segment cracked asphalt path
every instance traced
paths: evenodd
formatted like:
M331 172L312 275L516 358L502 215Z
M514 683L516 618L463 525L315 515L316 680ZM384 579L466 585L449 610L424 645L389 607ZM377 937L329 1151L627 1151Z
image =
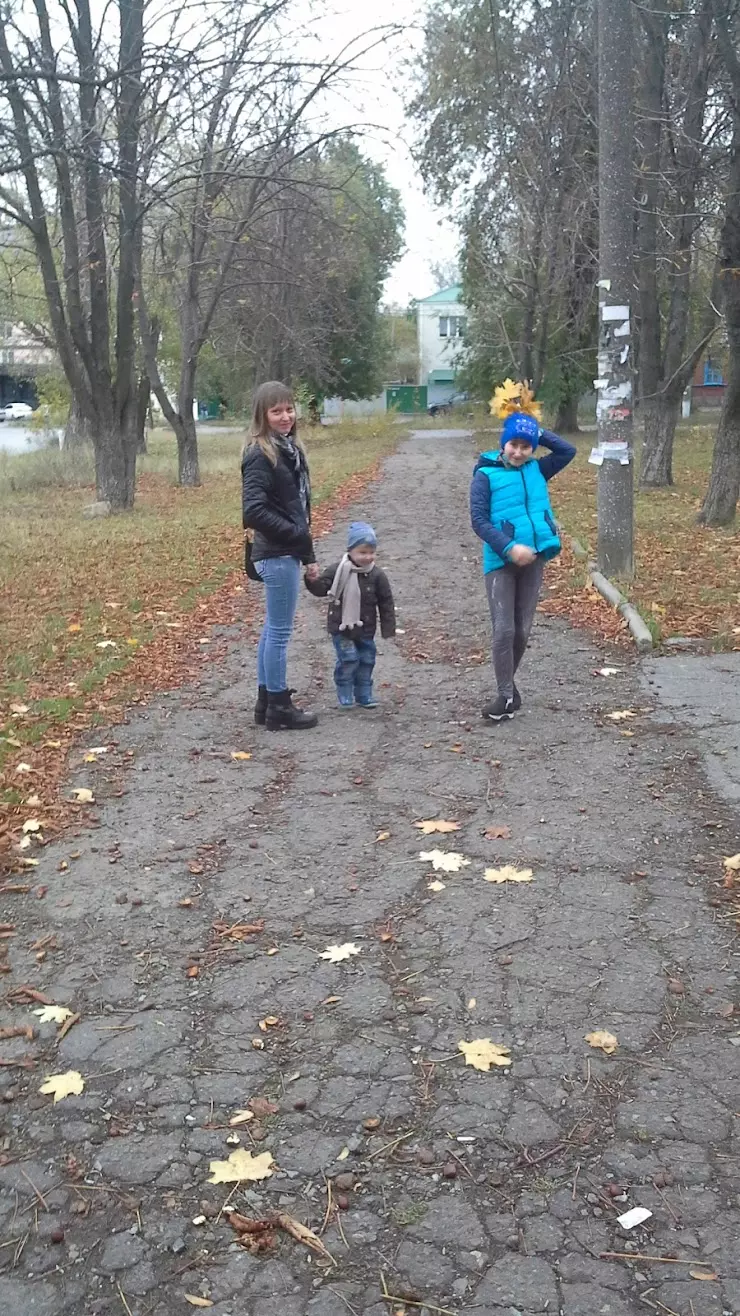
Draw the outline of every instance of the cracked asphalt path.
M159 698L110 732L109 752L96 767L78 757L70 783L95 789L98 823L45 848L37 874L47 898L6 897L3 915L17 925L0 1024L38 1026L37 1038L2 1041L3 1058L37 1057L34 1071L0 1067L0 1311L6 1316L177 1316L199 1297L219 1316L385 1316L413 1300L408 1312L589 1316L719 1316L740 1311L738 958L731 923L713 903L723 855L739 849L736 817L709 792L692 731L654 705L631 657L600 650L589 637L540 615L521 673L524 712L498 730L477 719L490 685L487 618L478 555L465 510L474 445L467 435L424 432L407 439L356 511L374 521L406 634L379 647L380 712L335 712L323 607L303 597L290 671L323 712L317 732L269 736L253 727L255 635L231 634L228 656L196 686ZM331 1268L286 1234L263 1256L241 1249L223 1211L231 1185L209 1185L209 1161L229 1155L229 1118L259 1096L271 1103L238 1130L242 1147L274 1155L274 1176L236 1189L229 1204L254 1217L278 1208L320 1230L331 1180L334 1205L323 1238L337 1264ZM64 1038L7 994L25 983L81 1016ZM511 1068L482 1073L465 1066L458 1041L487 1037L511 1049ZM472 862L432 893L420 849L459 850ZM85 1092L55 1104L37 1092L43 1075L80 1070ZM529 885L486 884L483 869L509 863L534 869ZM422 839L413 822L443 817L461 822L459 833ZM635 1204L653 1212L646 1225L625 1233L615 1217ZM327 945L354 941L361 953L340 965L319 958ZM620 1043L612 1057L588 1047L584 1035L607 1028ZM262 920L265 928L235 942L223 929ZM324 561L341 547L342 527L319 548ZM594 674L607 659L621 669L614 679ZM511 828L510 839L485 839L492 825ZM54 935L41 962L31 945ZM613 723L607 713L630 709L636 716Z

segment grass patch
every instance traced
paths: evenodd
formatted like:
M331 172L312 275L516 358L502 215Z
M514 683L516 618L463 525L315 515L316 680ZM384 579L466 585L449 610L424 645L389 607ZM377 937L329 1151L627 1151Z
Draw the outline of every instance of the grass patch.
M711 425L687 423L679 427L674 450L674 485L669 489L642 491L637 488L639 469L635 473L635 580L625 588L657 640L679 635L711 639L717 648L739 648L740 638L734 631L740 624L740 531L706 529L695 522L708 482L715 428ZM587 434L577 439L578 459L553 481L551 493L560 523L595 556L597 536L596 494L598 470L587 462L595 435ZM552 574L554 600L583 591L583 568L571 555L564 554L561 570Z
M208 601L219 592L242 594L242 539L239 465L243 434L214 429L200 438L202 485L198 490L176 487L176 448L173 434L156 430L139 465L136 507L129 513L102 519L84 520L82 510L95 497L91 453L48 449L1 457L0 475L0 769L37 741L40 726L53 741L55 726L80 723L80 713L104 715L106 698L113 687L119 697L124 678L128 694L168 685L172 672L172 651L188 639L191 649L199 642L188 627L209 625ZM375 417L304 433L311 464L318 528L322 529L322 508L355 476L369 472L405 433L391 418ZM18 778L0 783L14 795ZM162 662L145 661L145 651L155 651Z

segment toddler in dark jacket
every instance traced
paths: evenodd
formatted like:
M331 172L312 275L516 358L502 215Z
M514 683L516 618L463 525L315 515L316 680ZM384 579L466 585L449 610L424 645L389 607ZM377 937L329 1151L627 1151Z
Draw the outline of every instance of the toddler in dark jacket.
M307 589L317 597L330 597L326 628L333 641L336 654L334 678L340 707L351 707L355 701L362 708L373 708L378 705L373 692L373 675L376 658L375 634L379 615L383 639L394 637L396 629L395 610L392 592L387 576L375 563L377 537L372 526L365 522L353 522L349 527L347 551L341 560L322 571L316 579L304 578Z

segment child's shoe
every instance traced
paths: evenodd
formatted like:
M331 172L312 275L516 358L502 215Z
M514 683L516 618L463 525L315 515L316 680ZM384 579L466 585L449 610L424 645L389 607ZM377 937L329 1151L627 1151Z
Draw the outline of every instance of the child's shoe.
M347 694L343 692L337 691L337 699L338 707L342 709L352 708L354 703L352 694Z
M359 707L369 709L375 709L379 707L379 702L372 693L369 697L356 697L355 702Z
M514 718L514 699L499 694L495 700L485 705L482 710L482 716L484 720L489 720L495 722Z

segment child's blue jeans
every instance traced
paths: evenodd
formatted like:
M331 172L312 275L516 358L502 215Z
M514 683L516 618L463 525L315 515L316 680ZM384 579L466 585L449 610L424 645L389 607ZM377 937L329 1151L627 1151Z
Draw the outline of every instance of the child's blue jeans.
M332 637L337 659L334 671L334 678L339 702L343 704L351 704L354 699L359 705L368 705L373 699L373 672L376 659L376 646L374 640L362 638L355 640L339 633Z
M258 647L257 660L258 683L267 687L269 693L278 693L287 689L287 651L293 627L299 592L301 565L299 559L288 556L257 560L254 565L265 586L266 602L266 617Z

